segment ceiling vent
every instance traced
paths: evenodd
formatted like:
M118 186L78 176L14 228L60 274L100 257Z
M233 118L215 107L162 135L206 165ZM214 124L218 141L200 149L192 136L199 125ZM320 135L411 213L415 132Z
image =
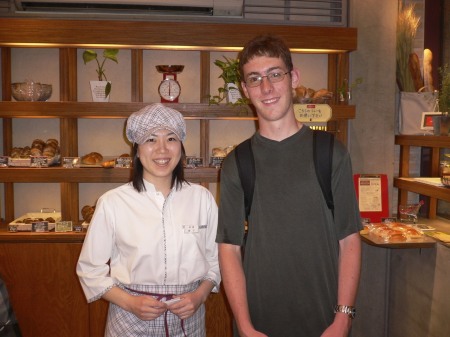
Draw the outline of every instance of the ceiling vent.
M184 20L213 21L232 23L244 23L331 26L347 27L348 23L348 0L0 0L0 16L5 16L2 12L8 11L8 16L56 18L146 20Z
M333 26L347 26L347 15L348 11L347 4L348 0L245 0L244 9L244 15L245 19L277 21L282 22L290 22L293 24Z
M167 15L172 16L231 16L242 17L243 5L243 0L139 0L35 0L12 0L15 4L15 15L34 15L38 14L47 16L76 15L109 16L140 16L147 15L163 16Z

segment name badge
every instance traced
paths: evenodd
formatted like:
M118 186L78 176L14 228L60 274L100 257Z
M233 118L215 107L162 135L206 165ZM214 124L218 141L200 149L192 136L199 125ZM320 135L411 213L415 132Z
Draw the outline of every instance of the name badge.
M193 233L197 233L199 229L198 225L183 225L184 233L186 234Z

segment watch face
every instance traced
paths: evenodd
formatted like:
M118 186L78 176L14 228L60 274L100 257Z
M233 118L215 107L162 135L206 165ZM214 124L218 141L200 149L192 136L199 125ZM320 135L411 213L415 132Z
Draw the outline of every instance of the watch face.
M164 99L168 101L173 101L177 99L180 94L181 89L179 84L177 81L170 79L164 79L160 84L158 89L160 96Z

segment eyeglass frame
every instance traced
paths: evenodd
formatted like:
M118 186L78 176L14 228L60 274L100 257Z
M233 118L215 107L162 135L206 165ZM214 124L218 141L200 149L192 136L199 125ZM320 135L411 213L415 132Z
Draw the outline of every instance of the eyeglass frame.
M285 76L291 72L292 71L287 71L283 73L283 71L275 71L263 76L259 75L251 76L249 78L252 77L256 77L258 80L255 82L252 83L259 83L256 85L249 85L247 81L248 80L248 77L246 81L243 82L245 83L247 87L254 88L259 87L262 83L264 78L267 78L268 80L271 84L280 82L284 80ZM273 82L274 77L270 77L276 74L281 75L278 81Z

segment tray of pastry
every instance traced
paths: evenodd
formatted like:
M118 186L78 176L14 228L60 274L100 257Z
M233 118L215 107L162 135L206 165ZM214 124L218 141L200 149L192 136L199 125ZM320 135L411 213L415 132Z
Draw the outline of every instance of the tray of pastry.
M17 218L8 224L8 230L12 232L31 232L33 228L33 223L37 223L48 222L48 231L54 231L56 222L61 221L61 212L51 211L47 209L44 209L39 212L30 212L23 215Z
M41 139L35 139L31 144L31 146L17 147L12 148L8 161L8 166L15 167L46 167L60 164L60 149L58 140L52 138L45 141Z
M123 154L119 156L104 156L97 152L91 152L81 157L81 162L80 167L91 168L89 167L110 168L119 167L118 163L122 163L126 158L129 165L124 164L123 168L124 167L131 167L131 157L127 154Z
M407 248L416 246L419 247L424 247L433 246L436 241L426 235L419 227L412 224L408 224L397 222L389 222L385 223L369 223L364 225L364 229L360 231L360 234L367 243L382 247L401 248Z

